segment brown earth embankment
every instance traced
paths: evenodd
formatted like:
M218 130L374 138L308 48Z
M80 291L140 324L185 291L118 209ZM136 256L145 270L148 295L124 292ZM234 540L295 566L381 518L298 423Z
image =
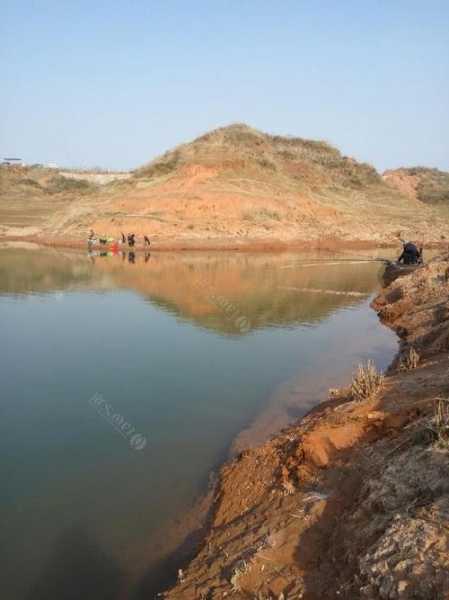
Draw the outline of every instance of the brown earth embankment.
M449 397L449 255L432 261L411 275L397 280L379 294L373 304L381 320L396 331L401 341L400 351L379 392L363 401L355 401L350 388L339 390L298 423L289 427L261 446L246 451L222 468L215 493L208 532L202 542L195 559L179 573L179 582L163 596L168 599L232 598L379 599L449 599L449 422L444 422Z

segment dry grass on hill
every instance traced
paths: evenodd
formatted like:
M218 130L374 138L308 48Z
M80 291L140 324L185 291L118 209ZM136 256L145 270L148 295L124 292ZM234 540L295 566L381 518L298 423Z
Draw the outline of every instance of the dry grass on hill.
M249 172L262 178L267 177L271 182L288 178L302 190L305 183L321 183L332 182L346 187L358 188L365 185L382 184L382 179L373 167L344 156L334 147L323 141L308 140L297 137L285 137L266 134L242 124L237 124L215 130L197 138L193 142L181 145L148 164L134 171L137 178L151 178L169 174L187 165L193 164L218 168L230 177L234 173Z
M82 240L90 228L105 236L118 236L121 231L134 231L138 236L151 235L155 244L176 242L188 246L212 245L237 247L243 244L309 242L321 244L327 240L395 243L400 237L434 242L449 234L449 225L442 205L425 203L387 183L373 167L342 155L339 150L325 142L266 134L242 124L237 124L212 131L174 149L125 177L98 186L93 179L42 169L1 169L0 228L4 235L38 235L47 239Z

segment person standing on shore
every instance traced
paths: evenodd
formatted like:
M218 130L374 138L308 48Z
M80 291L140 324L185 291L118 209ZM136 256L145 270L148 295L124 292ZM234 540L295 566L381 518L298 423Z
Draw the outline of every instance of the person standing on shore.
M93 245L96 240L96 235L93 229L91 229L89 233L88 240L87 239L88 248L89 252L91 250Z

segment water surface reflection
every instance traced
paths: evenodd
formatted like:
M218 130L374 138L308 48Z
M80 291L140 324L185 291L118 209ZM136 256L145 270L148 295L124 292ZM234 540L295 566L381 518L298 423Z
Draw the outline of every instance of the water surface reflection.
M195 523L197 517L187 509L204 488L211 470L224 459L234 438L244 429L244 443L256 439L301 413L318 401L328 387L344 379L359 360L373 358L386 367L396 347L393 334L381 326L367 304L378 283L379 264L323 257L327 261L316 264L316 256L300 254L188 253L136 253L88 255L71 252L1 248L0 253L0 316L5 351L0 366L2 385L2 434L0 438L1 479L7 483L1 508L2 536L3 595L9 599L70 598L76 581L78 597L115 598L148 597L160 577L170 576L163 559L185 534L185 515ZM145 437L147 444L138 451L117 429L120 419ZM91 399L97 394L110 406L107 418L93 408Z

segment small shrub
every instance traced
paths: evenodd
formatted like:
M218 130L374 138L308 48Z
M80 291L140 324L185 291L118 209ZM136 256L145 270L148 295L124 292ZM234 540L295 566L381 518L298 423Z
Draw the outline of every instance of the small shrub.
M49 193L72 192L85 192L90 191L95 188L92 184L85 180L67 178L60 175L58 175L51 178L48 182L47 186L47 190Z
M246 560L241 560L235 568L232 576L230 582L232 586L233 592L237 592L242 591L242 588L239 579L244 575L250 570L250 565Z
M24 185L32 186L38 188L42 188L41 184L37 181L31 178L24 178L20 183Z
M419 364L420 360L420 356L416 350L411 346L405 354L401 358L399 365L399 370L406 371L412 370L417 368Z
M261 213L263 214L261 215L269 219L279 221L281 220L281 217L277 211L265 210L261 211Z
M243 214L241 219L254 222L263 222L269 220L281 221L281 217L278 212L263 208L263 209L245 212Z
M449 451L449 398L436 398L434 418L431 427L431 429L435 435L436 445L445 450Z
M278 153L280 158L281 158L284 160L294 160L297 158L297 154L296 153L289 150L280 150Z
M177 168L178 164L176 160L171 160L169 161L156 163L148 168L144 173L146 177L157 177L166 175L171 173Z
M136 170L133 174L137 177L145 177L149 178L165 176L175 171L181 163L181 152L179 148L168 152L150 163Z
M260 158L262 159L257 159L257 162L262 168L270 170L276 170L276 165L271 161L265 158Z
M353 399L360 402L366 400L372 399L377 395L384 385L384 375L378 371L376 367L372 361L368 361L366 365L360 364L353 378L351 386L351 395Z
M350 391L348 387L344 387L346 388L329 388L328 393L328 399L331 400L339 400L348 399L350 396Z

